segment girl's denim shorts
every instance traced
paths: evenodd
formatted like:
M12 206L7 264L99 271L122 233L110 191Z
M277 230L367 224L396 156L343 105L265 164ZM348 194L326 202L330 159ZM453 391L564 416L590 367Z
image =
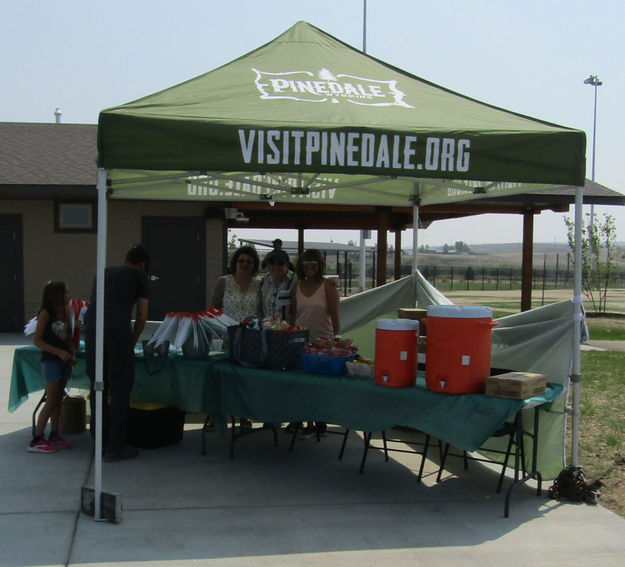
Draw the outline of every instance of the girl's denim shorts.
M70 378L71 374L71 366L65 362L59 361L43 361L41 363L42 375L45 381L56 381Z

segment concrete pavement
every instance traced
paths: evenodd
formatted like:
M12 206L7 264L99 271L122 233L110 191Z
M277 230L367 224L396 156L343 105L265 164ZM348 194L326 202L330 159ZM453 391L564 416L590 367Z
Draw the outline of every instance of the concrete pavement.
M582 349L589 350L616 351L621 352L625 352L625 341L621 340L591 340L582 345Z
M392 566L557 565L622 565L625 554L625 520L600 506L554 502L546 498L547 481L542 497L536 497L533 486L518 486L513 492L510 518L503 519L503 495L494 494L498 472L473 461L465 472L460 459L451 459L440 483L435 482L437 462L428 460L423 484L415 482L420 458L414 454L394 452L388 464L379 450L370 451L364 475L358 474L363 441L352 432L343 461L338 461L341 436L329 434L318 443L312 439L298 440L293 453L288 452L288 436L281 434L276 449L268 432L238 440L233 462L228 459L228 439L216 434L209 435L207 455L200 455L200 424L188 423L181 444L142 452L136 460L103 464L104 491L122 494L123 518L120 525L97 521L80 513L80 488L84 484L94 485L89 434L68 436L75 444L74 449L50 455L28 453L31 413L39 396L32 397L11 415L7 410L13 345L29 343L20 336L0 337L0 482L0 566L82 565L241 566Z

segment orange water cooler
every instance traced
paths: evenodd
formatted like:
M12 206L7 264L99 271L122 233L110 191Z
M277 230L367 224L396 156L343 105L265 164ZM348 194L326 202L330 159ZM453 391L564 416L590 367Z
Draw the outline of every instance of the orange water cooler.
M426 386L431 391L453 394L483 393L485 388L485 379L490 375L492 327L496 325L492 320L492 308L483 306L432 305L428 308L426 320L427 334L426 357Z
M407 319L379 319L376 324L375 345L375 380L378 385L393 387L413 387L416 382L417 360L417 342L419 321Z

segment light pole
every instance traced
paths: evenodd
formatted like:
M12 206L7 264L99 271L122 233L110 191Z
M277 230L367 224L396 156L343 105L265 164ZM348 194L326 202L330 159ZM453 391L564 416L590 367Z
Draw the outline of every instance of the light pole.
M366 287L366 244L367 230L360 229L360 237L359 276L359 292L365 291ZM363 0L363 53L366 53L366 30L367 0Z
M602 84L597 75L590 75L586 80L585 78L584 83L594 87L594 102L593 125L593 133L592 156L592 163L591 178L594 183L595 177L595 148L596 126L597 104L597 87L601 86ZM591 204L590 222L591 227L594 223L594 205Z

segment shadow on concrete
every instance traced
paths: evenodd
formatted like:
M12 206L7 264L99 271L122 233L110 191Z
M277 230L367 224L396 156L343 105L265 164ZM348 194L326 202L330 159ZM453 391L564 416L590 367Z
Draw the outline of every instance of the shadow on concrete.
M511 519L503 519L503 496L494 494L498 474L477 463L471 463L469 471L463 471L461 460L453 460L441 483L434 483L438 464L429 461L422 484L415 481L421 457L401 454L401 462L393 457L388 463L378 449L370 452L364 475L359 475L362 441L353 436L342 462L338 460L341 436L328 435L319 443L309 438L296 444L293 454L288 452L288 436L275 448L269 435L260 434L238 441L234 461L228 459L228 439L217 434L209 435L207 456L200 455L200 434L198 428L186 431L182 443L153 450L142 450L139 459L103 465L104 491L122 494L123 522L117 525L101 525L88 516L78 515L71 555L72 562L168 561L322 553L428 547L473 546L496 540L524 523L544 516L545 498L538 498L530 487L519 487L514 497ZM90 440L86 434L79 437L74 455L26 455L18 459L23 466L25 457L52 459L65 494L62 511L78 510L78 497L90 452ZM34 512L39 504L28 497L23 508ZM76 468L83 472L70 477L66 470Z

